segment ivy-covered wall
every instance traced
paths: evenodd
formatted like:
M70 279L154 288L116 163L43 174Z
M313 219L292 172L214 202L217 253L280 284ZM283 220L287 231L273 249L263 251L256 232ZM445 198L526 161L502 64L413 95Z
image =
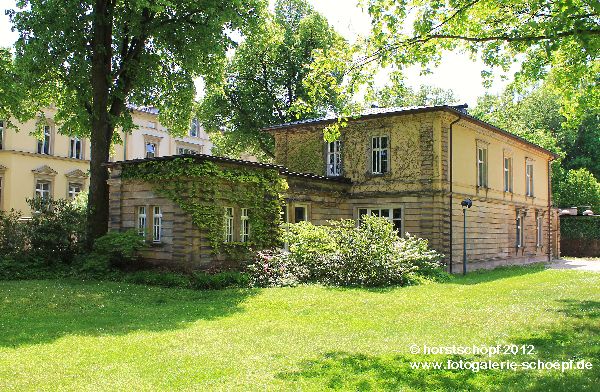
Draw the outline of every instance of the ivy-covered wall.
M600 257L600 216L563 216L560 221L561 243L561 254L566 256L587 257Z
M154 193L173 202L188 215L192 222L207 237L202 240L210 246L214 255L236 260L247 257L249 249L260 249L275 246L280 243L281 208L283 193L287 188L287 183L276 169L220 163L193 158L177 158L170 160L159 160L123 165L120 178L122 183L141 181L150 184ZM249 209L250 235L250 242L224 242L225 206L237 206Z

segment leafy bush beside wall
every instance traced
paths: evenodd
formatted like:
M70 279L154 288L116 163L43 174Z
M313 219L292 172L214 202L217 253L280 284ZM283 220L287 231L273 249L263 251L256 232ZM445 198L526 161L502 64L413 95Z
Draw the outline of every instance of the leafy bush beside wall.
M429 248L426 240L413 237L400 238L391 223L383 218L365 216L358 228L354 220L330 221L328 226L316 226L306 222L290 225L284 237L289 244L289 251L275 250L258 253L253 262L248 265L251 283L257 286L287 286L302 283L317 283L341 286L381 286L410 284L426 277L443 276L442 255Z

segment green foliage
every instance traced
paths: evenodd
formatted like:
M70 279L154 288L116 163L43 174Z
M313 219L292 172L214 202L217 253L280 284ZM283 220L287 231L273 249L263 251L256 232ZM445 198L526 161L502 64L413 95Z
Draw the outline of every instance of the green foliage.
M93 251L100 254L107 255L113 263L125 263L134 261L137 257L139 251L145 247L145 243L142 237L134 230L127 230L129 231L122 232L112 231L94 241Z
M248 255L242 250L254 247L259 249L275 246L279 243L280 235L282 192L288 187L277 171L273 169L221 167L209 161L198 161L193 158L178 158L173 160L157 162L152 161L134 165L124 165L122 175L122 179L141 180L149 182L159 194L171 199L189 214L194 224L202 230L206 230L208 239L214 252L218 254L229 254ZM251 238L249 243L227 244L223 242L223 226L225 206L237 206L249 208L249 221L251 229Z
M594 240L592 239L600 240L600 217L596 216L584 216L570 217L561 217L560 226L561 239L572 240Z
M595 213L600 213L600 183L587 169L580 169L576 170L569 170L554 191L554 199L555 205L562 207L581 206L590 206Z
M247 287L249 280L247 275L237 271L225 271L214 273L209 273L200 271L189 274L152 270L147 270L129 273L124 276L124 281L132 283L154 286L183 288L199 290L218 290L236 287Z
M430 249L426 240L411 237L399 238L392 224L384 218L365 216L358 228L354 220L331 221L329 226L315 226L308 222L289 225L285 237L289 245L289 252L274 251L258 253L254 260L248 267L252 284L259 286L275 286L294 285L299 283L316 282L329 285L348 286L377 286L402 285L419 282L418 276L425 277L434 275L443 276L441 261L442 255Z
M304 82L314 60L316 50L326 54L333 50L346 48L346 44L328 23L326 19L312 8L306 0L277 0L273 14L265 15L262 25L242 42L226 65L223 77L217 84L207 86L207 94L200 107L200 116L206 129L219 134L224 130L223 136L215 138L217 155L238 155L244 152L251 152L262 157L273 157L273 142L271 136L260 130L265 126L318 116L339 105L339 96L332 90L341 83L342 73L328 80L329 85L321 84L329 93L318 98L310 95L310 89Z
M70 263L77 253L81 251L85 236L86 210L82 206L65 199L47 200L36 198L28 201L33 213L32 218L24 223L27 231L27 251L30 256L47 260L49 264L62 263Z
M192 274L191 279L191 287L198 290L217 290L235 287L248 287L249 283L249 278L247 274L237 271L226 271L210 274L212 273L203 272L199 271Z

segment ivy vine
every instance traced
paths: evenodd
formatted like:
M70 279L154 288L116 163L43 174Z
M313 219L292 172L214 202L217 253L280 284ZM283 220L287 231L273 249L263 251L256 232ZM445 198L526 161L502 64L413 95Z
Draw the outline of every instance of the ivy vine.
M287 188L287 183L275 169L229 166L221 166L209 161L199 161L193 158L177 158L166 161L149 161L134 165L124 165L121 176L123 179L140 180L150 183L157 194L168 198L177 204L180 208L191 216L193 224L205 232L214 254L225 254L235 259L242 257L253 247L261 249L278 245L281 237L281 208L283 201L283 193ZM225 207L235 207L249 208L250 242L224 243Z

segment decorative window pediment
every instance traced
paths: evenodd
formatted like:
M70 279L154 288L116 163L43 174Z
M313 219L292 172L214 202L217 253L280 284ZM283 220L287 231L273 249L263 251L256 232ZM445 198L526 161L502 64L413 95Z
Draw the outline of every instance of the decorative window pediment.
M86 179L88 176L88 174L79 169L75 169L65 174L65 176L71 179Z
M31 171L36 175L54 176L58 173L57 172L47 165L43 165Z

